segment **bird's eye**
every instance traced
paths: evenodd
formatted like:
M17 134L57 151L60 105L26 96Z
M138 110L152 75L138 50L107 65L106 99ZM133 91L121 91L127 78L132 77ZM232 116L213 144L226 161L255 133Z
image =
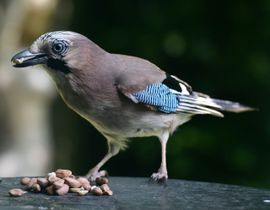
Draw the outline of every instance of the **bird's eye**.
M62 54L66 52L68 46L63 42L55 42L57 43L53 43L52 47L52 51L56 54Z

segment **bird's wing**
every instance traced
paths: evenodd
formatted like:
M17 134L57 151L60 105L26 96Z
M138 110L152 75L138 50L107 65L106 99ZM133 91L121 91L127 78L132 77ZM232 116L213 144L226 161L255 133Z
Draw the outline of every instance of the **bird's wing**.
M119 91L134 102L143 104L148 107L154 110L166 113L174 113L181 112L193 114L210 114L218 116L224 116L218 110L222 108L220 106L212 101L210 97L192 91L192 88L185 82L174 76L167 74L165 79L163 81L150 84L142 89L139 85L135 85L131 86L125 85L123 86L120 84L117 86Z

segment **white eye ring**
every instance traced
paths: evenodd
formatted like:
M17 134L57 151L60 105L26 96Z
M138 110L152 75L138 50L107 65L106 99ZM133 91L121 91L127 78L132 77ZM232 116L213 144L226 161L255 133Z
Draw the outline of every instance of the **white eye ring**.
M52 46L52 51L56 54L64 54L66 51L68 47L68 46L65 42L61 41L56 41L58 42L54 42Z

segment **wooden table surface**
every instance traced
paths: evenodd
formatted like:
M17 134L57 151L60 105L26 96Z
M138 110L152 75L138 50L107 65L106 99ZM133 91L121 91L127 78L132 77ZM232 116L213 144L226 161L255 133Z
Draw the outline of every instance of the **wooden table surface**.
M8 195L8 191L12 188L21 187L20 183L20 178L2 178L0 184L0 210L10 210L17 209L21 210L25 209L50 210L62 209L60 210L89 209L101 210L106 209L127 209L131 210L140 209L172 209L181 210L190 209L194 210L199 209L207 209L226 210L231 209L236 210L241 209L245 210L252 209L256 210L265 209L270 209L270 190L265 190L246 187L210 183L179 180L172 179L168 180L166 187L148 183L148 178L110 177L110 186L114 193L114 196L95 196L90 194L86 196L80 196L70 193L64 196L51 196L44 194L28 193L20 197L15 198Z

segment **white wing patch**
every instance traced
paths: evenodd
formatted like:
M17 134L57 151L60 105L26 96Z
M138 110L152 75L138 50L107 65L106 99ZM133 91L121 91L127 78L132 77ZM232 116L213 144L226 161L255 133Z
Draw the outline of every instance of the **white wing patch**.
M190 95L192 91L192 90L191 86L187 84L187 83L182 80L181 80L177 77L173 75L170 75L170 77L177 81L181 89L181 93L185 95Z

